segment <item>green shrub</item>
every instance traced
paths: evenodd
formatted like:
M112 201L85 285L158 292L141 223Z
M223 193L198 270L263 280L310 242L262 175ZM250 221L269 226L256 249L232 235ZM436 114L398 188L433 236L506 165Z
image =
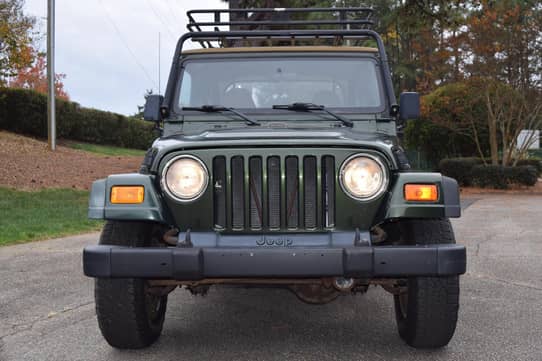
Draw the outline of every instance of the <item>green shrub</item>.
M57 113L57 136L61 138L91 143L138 149L148 149L155 137L152 124L133 118L114 113L81 107L76 103L56 99ZM47 138L47 96L33 91L24 89L0 88L0 129L11 131L17 133L43 138Z
M440 171L443 175L455 178L460 186L470 186L489 187L501 189L505 189L509 184L516 184L530 186L535 185L540 174L542 166L540 161L531 159L518 161L517 166L504 167L501 165L483 165L483 159L472 157L470 158L451 158L443 159L439 164Z
M470 180L472 185L478 186L482 188L487 188L506 189L508 185L505 176L505 167L498 165L476 165L471 168L470 174L471 178Z
M537 183L538 179L538 173L537 169L528 165L526 166L505 167L505 177L509 184L516 184L528 186L533 186Z
M489 139L487 123L487 109L484 98L480 96L480 90L482 83L477 79L470 79L465 81L449 83L439 87L430 93L423 96L421 100L421 119L414 121L409 121L404 132L404 141L406 150L418 150L435 165L445 158L480 156L480 152L474 139L478 139L482 154L489 155Z
M500 165L476 165L471 169L472 184L484 188L506 189L510 185L515 184L519 185L532 186L536 184L538 176L535 168L530 166L504 167Z
M483 163L480 158L448 158L440 161L439 166L440 172L444 175L456 179L459 185L464 186L468 186L472 185L472 171L474 167Z
M519 160L516 165L519 166L530 166L536 169L538 177L542 176L542 160L534 159L522 159L524 160Z

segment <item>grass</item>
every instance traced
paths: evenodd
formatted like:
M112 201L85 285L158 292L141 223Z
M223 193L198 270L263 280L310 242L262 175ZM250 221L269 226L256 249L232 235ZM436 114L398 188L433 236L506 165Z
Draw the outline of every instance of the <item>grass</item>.
M87 219L88 192L70 189L48 189L29 192L10 189L0 187L0 246L11 244L57 237L99 230L103 224L101 221L92 221Z
M96 154L107 156L145 156L145 151L141 150L125 148L110 146L99 145L86 143L80 143L70 142L65 145L71 148L85 151L90 152Z

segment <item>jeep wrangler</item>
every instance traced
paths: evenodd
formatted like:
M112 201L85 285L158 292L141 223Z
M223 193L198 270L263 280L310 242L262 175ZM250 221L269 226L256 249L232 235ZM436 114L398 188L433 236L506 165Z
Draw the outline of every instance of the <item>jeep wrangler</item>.
M397 137L406 121L419 116L419 94L403 92L397 105L382 38L370 28L370 8L318 9L189 10L188 32L178 40L165 95L149 95L143 118L155 122L161 134L148 151L138 173L113 175L93 182L89 205L89 218L106 220L98 245L86 247L83 252L84 274L95 278L95 302L99 327L108 344L117 348L140 348L150 345L161 335L168 296L177 286L202 295L213 285L269 286L286 287L307 303L327 303L344 294L364 293L370 285L379 285L393 295L399 336L409 345L419 348L437 348L447 345L455 331L459 305L459 275L466 272L466 249L456 244L449 218L461 216L457 181L438 173L413 172ZM330 15L334 19L298 20L306 11ZM253 15L262 13L267 20L255 20ZM206 15L214 21L201 21Z

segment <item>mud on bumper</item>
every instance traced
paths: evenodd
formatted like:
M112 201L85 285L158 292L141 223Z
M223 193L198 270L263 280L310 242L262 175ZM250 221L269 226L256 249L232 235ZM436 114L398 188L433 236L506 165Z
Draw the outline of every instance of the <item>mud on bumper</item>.
M446 244L446 245L412 246L372 246L368 245L339 247L285 247L281 248L251 247L224 247L216 246L181 248L183 247L139 248L102 245L89 246L84 249L83 256L84 274L90 277L107 278L142 278L155 279L198 280L206 278L249 278L253 277L274 278L282 277L295 278L304 278L337 276L361 278L398 278L418 276L446 276L463 274L466 270L466 251L463 245Z

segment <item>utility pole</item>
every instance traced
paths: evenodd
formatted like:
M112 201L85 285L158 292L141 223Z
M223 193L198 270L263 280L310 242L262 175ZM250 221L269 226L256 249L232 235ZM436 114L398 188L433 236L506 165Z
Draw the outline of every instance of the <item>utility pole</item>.
M55 0L48 0L47 37L47 67L48 89L48 142L50 150L53 151L56 149L56 120L55 97L55 73L54 64L55 42Z
M161 93L161 34L159 31L158 36L158 95L162 94Z

